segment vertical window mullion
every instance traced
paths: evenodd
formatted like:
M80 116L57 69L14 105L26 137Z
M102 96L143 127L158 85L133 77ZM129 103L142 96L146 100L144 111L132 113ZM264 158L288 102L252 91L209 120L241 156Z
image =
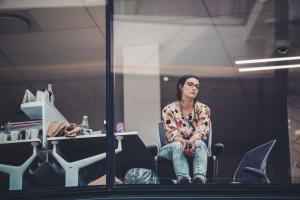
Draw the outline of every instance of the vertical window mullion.
M112 190L114 186L115 168L115 155L114 151L115 147L114 142L114 82L113 77L114 79L113 68L113 0L107 0L106 3L106 123L107 133L106 137L107 165L106 170L107 178L106 176L107 188L108 190Z

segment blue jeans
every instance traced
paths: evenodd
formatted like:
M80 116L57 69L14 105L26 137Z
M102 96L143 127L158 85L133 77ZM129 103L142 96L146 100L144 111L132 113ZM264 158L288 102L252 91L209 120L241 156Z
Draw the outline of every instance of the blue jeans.
M159 153L159 157L162 157L173 162L173 167L178 181L179 180L184 176L190 179L191 179L189 172L189 168L188 164L187 157L183 152L182 148L182 144L179 142L173 142L162 146ZM195 142L195 152L193 158L193 178L198 177L200 177L206 183L207 162L208 153L208 149L206 145L203 141L199 140Z

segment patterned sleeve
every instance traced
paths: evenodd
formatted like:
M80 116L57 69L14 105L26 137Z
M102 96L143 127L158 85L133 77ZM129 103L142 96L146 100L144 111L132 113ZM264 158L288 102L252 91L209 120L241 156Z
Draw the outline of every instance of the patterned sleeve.
M198 106L195 111L197 116L198 120L196 118L196 124L195 129L196 129L193 133L192 139L193 138L199 139L203 141L204 141L208 138L207 137L209 131L210 115L210 111L209 107L205 105L200 105L202 106Z
M178 127L176 123L176 118L173 113L174 113L171 108L170 106L166 106L162 111L162 118L163 118L166 135L167 144L168 143L173 142L175 137L178 136L180 136L182 139L182 135L179 132Z

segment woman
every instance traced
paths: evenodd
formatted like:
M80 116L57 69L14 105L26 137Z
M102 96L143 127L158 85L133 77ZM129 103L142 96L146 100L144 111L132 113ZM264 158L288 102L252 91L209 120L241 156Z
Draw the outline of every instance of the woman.
M199 93L200 81L198 77L191 75L187 75L180 78L177 83L177 101L174 102L164 107L162 111L162 115L165 127L167 144L160 149L159 156L167 159L173 161L174 170L177 177L178 183L185 184L191 183L191 177L189 173L189 167L187 159L189 156L193 157L193 183L201 184L206 182L207 161L208 151L206 144L204 142L207 138L209 130L210 118L210 111L209 107L197 101L197 97Z

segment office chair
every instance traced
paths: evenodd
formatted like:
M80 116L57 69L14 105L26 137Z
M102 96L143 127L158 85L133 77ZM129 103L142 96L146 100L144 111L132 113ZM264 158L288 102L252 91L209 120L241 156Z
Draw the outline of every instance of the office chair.
M246 153L240 162L235 172L232 183L270 183L270 181L267 176L266 171L266 165L269 154L276 142L276 140L273 140L269 142L259 146L250 151Z
M224 145L220 143L215 144L213 150L212 147L212 130L211 123L208 125L210 126L207 140L205 141L208 148L209 153L208 157L207 178L207 182L213 182L215 177L218 175L218 162L217 158L221 153L224 147ZM176 181L176 176L174 170L172 162L164 158L157 156L156 157L156 171L161 183L164 184L174 184L174 178ZM158 132L156 140L158 145L158 149L165 144L166 144L165 133L164 125L162 121L158 121ZM188 160L190 168L190 174L192 174L192 165L193 161L191 157L189 157Z

